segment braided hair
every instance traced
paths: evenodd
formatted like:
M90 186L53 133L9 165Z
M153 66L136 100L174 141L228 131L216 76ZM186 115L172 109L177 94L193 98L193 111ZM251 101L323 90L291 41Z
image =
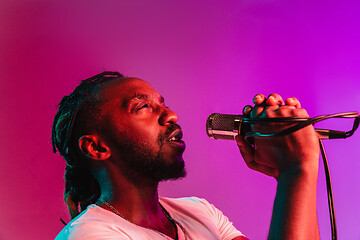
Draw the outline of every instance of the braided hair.
M99 114L102 101L98 96L98 88L106 81L120 79L125 77L118 72L104 72L84 80L79 84L71 94L63 97L58 106L58 111L54 118L52 129L52 144L54 153L59 152L66 162L65 175L65 184L64 199L68 207L72 219L74 218L89 205L95 203L101 194L99 185L91 171L90 164L86 156L82 153L77 144L80 137L85 133L95 128L100 128L97 124L101 114Z

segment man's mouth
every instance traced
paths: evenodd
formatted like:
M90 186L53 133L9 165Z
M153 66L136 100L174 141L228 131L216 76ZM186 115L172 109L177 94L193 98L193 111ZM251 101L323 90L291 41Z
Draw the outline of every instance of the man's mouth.
M168 128L165 134L166 137L164 138L166 139L164 143L166 144L166 143L172 146L173 147L180 149L183 151L184 150L186 146L184 141L182 140L183 134L180 126L176 124L175 124Z
M181 129L180 128L176 128L169 136L167 140L169 142L175 142L173 141L179 142L183 142L182 139L183 134Z

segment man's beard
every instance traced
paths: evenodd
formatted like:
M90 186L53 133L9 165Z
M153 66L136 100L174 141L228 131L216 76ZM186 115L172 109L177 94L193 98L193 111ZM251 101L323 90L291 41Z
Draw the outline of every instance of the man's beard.
M160 150L156 153L153 152L150 144L141 140L141 138L137 139L133 139L127 136L122 135L118 141L116 145L117 149L120 153L121 159L129 169L125 170L129 178L135 178L134 180L135 182L137 177L142 176L152 181L157 182L168 180L174 180L185 177L186 175L185 165L181 154L175 159L164 159L161 153L161 148L164 142L164 136L159 135L157 140L157 144Z

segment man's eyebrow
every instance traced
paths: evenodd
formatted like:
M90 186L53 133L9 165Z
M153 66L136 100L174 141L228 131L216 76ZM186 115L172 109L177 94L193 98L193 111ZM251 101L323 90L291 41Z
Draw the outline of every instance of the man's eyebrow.
M132 101L136 99L144 100L148 100L154 98L152 95L146 94L136 94L130 97L125 99L123 103L124 104L122 105L127 107L130 103ZM163 96L159 96L159 99L158 97L159 102L163 104L165 101Z

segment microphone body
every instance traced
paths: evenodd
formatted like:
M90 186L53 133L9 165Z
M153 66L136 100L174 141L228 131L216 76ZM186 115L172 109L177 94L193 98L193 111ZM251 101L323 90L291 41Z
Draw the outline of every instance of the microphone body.
M238 134L245 136L247 132L251 132L251 124L243 119L250 119L243 115L235 115L225 114L213 113L209 115L209 116L206 122L206 131L208 136L213 139L234 140ZM315 129L320 140L321 139L329 139L346 138L346 132L323 129ZM284 122L290 122L296 118L282 118Z
M206 124L206 131L208 136L213 139L234 140L235 136L239 134L243 135L247 132L251 130L250 124L243 124L242 121L244 115L237 115L223 114L213 113L209 115Z

